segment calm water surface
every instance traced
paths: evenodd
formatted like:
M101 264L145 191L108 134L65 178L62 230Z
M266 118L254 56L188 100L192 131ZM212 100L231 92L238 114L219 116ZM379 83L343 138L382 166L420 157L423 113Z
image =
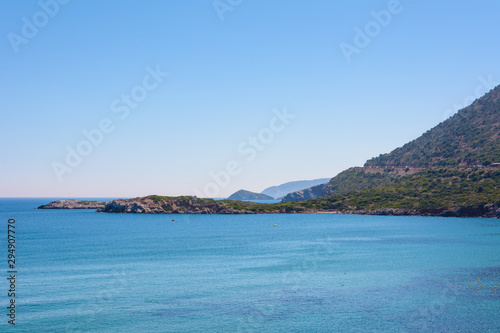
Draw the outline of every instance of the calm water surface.
M107 214L84 210L33 210L38 205L48 203L51 199L0 199L1 265L1 332L381 332L500 332L500 291L495 292L495 286L500 287L500 220L420 217L389 217L334 215L259 215L255 216ZM16 218L16 327L8 325L7 236L8 218Z

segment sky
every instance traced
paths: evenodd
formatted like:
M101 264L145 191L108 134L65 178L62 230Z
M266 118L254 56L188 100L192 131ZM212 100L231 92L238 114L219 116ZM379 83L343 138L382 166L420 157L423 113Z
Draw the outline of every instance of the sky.
M423 0L357 1L233 0L111 1L52 0L30 1L4 0L0 15L0 150L0 197L134 197L148 195L197 195L203 197L225 197L240 189L259 192L268 187L291 181L332 177L351 166L362 166L367 159L386 153L419 136L500 83L500 46L498 42L500 2L496 0L440 2Z

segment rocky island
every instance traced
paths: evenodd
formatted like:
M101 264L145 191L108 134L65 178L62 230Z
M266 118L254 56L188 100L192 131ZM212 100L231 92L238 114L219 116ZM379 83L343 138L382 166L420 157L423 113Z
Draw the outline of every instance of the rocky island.
M227 206L224 202L211 199L203 199L192 196L169 197L165 196L150 195L152 196L141 197L133 199L120 199L109 201L104 206L99 208L96 212L119 213L152 214L243 214L248 213L244 210L236 210Z
M65 200L59 200L53 201L46 205L42 205L37 208L39 209L98 209L103 207L106 203L94 201L80 201L73 199L67 199Z
M250 192L251 191L241 190L237 192L228 197L228 200L259 200L263 201L268 200L274 200L274 198L265 194Z

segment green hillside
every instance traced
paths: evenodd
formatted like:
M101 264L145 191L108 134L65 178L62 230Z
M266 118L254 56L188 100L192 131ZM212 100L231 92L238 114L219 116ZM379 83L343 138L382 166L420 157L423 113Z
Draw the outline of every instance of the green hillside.
M461 207L482 207L490 204L495 211L500 207L500 168L473 168L451 169L442 168L434 170L423 170L407 176L400 178L390 185L380 185L372 188L310 200L294 202L279 203L269 205L243 202L239 201L227 201L223 203L237 210L245 210L257 213L276 212L291 213L328 211L353 212L365 210L370 211L381 209L400 209L422 211L440 211L451 210Z
M307 189L291 193L284 197L283 202L289 202L300 201L341 194L362 190L382 185L392 184L401 179L418 171L420 169L410 168L367 168L355 167L341 172L327 183Z
M309 209L337 209L341 210L393 208L410 209L437 209L485 204L494 204L500 202L500 189L497 170L493 167L480 169L478 165L487 166L500 162L500 85L487 94L445 121L425 133L420 137L387 154L368 160L363 168L352 168L340 173L324 186L312 188L289 194L284 198L283 203L300 202L300 206Z
M385 185L359 191L355 191L345 194L322 198L300 203L304 208L341 209L368 209L372 210L384 208L421 209L450 209L456 207L475 206L479 205L492 204L500 205L500 170L491 169L487 170L476 168L463 170L443 168L439 170L427 170L402 178L393 184Z
M331 180L323 190L324 196L328 196L362 190L386 184L387 185L392 184L404 177L412 173L411 170L391 168L380 169L360 168L352 168L342 172Z
M366 167L406 166L417 167L440 167L447 166L452 167L463 166L486 165L496 162L500 162L500 86L497 87L481 98L475 101L469 106L461 110L453 116L425 133L420 137L391 152L369 160L365 163Z

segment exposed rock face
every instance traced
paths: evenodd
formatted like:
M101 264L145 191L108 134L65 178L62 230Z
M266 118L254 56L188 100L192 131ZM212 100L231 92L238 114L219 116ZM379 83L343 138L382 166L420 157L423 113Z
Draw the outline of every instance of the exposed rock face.
M194 196L188 197L167 197L150 196L146 197L131 199L120 199L107 202L105 206L98 209L97 212L120 213L151 214L250 214L254 212L243 210L236 210L227 206L223 203L210 199L200 199Z
M368 215L402 216L430 216L453 217L475 217L496 218L500 218L500 209L494 204L483 205L466 207L459 207L452 209L420 209L416 210L410 209L401 209L393 208L370 210L362 210L342 211L341 213L353 214Z
M68 199L66 200L59 200L51 202L48 204L39 206L38 209L97 209L102 207L106 204L102 202L92 201L80 201L73 199Z
M500 218L500 210L496 205L492 204L483 205L470 207L462 207L456 208L452 210L446 210L441 213L441 216L452 217L488 217L492 218L495 217Z

